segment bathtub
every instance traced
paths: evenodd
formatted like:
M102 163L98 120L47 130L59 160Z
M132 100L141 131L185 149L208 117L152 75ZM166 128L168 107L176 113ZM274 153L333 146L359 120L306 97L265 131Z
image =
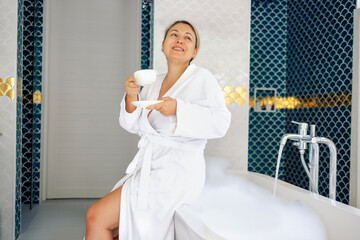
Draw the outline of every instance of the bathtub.
M238 240L242 239L251 240L260 239L297 240L311 239L318 240L326 239L333 240L351 240L360 239L360 210L344 204L326 198L282 181L278 181L277 198L272 197L274 178L256 173L248 172L235 175L226 170L228 163L223 159L207 158L207 178L204 190L197 200L190 204L181 206L174 214L176 240Z

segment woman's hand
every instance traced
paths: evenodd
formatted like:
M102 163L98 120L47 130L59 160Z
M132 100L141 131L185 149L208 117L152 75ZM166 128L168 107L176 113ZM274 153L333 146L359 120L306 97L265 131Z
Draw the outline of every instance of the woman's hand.
M165 97L161 99L163 102L162 102L148 106L147 109L154 109L158 111L165 116L168 116L176 114L177 104L177 100L170 97Z
M136 84L134 76L129 76L125 81L124 87L126 92L128 96L132 97L136 97L137 99L137 95L140 89L140 86Z
M126 102L125 107L127 112L130 113L134 112L136 108L137 107L130 103L138 100L138 93L140 89L140 86L135 83L135 79L132 75L125 80L124 87L126 92L126 96L125 100Z

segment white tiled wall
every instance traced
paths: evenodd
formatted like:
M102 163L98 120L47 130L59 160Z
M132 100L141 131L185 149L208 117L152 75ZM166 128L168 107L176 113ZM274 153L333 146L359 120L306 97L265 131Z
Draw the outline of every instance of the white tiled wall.
M15 133L16 105L15 98L12 102L9 97L4 96L0 96L0 130L3 134L0 138L0 239L14 239L14 219L15 197ZM17 0L1 0L0 3L0 59L0 76L4 81L9 77L15 77L16 71L16 38L17 4Z
M157 71L162 72L166 71L166 60L161 50L161 45L166 27L177 20L187 20L194 24L200 33L201 45L197 56L193 62L197 65L209 69L216 77L221 87L229 85L235 88L239 86L244 86L248 92L249 88L249 59L250 37L250 0L225 0L221 1L215 0L180 0L176 1L168 0L155 0L154 11L154 67ZM224 138L217 140L210 140L206 149L206 155L210 156L225 157L231 161L233 170L247 170L248 132L249 110L248 99L246 103L240 106L236 103L232 103L229 107L232 113L232 123L228 133Z

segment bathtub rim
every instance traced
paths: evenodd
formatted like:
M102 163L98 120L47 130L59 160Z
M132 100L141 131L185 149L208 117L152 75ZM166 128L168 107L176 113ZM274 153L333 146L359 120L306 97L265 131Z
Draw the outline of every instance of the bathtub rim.
M276 196L287 199L283 196L278 195L280 189L290 189L305 195L309 198L315 199L327 204L331 205L336 208L346 212L360 217L360 209L354 207L331 199L320 195L286 182L282 180L278 179L277 192ZM264 174L248 171L236 172L238 171L232 171L229 169L225 172L229 175L236 176L244 178L257 185L267 189L272 192L272 189L274 184L275 178ZM260 179L265 180L264 182L259 182ZM270 186L263 186L268 185Z

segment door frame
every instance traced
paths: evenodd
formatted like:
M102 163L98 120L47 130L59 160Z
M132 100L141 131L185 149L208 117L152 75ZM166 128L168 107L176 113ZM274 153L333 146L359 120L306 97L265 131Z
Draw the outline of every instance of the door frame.
M44 20L43 23L43 60L42 64L43 68L42 93L42 111L43 115L41 122L42 127L41 138L41 158L40 165L41 163L40 180L40 197L41 201L45 201L47 195L46 191L47 187L47 165L48 151L47 153L48 143L47 141L48 137L48 93L49 71L48 67L49 65L49 35L50 37L49 30L50 32L49 25L50 27L49 7L50 3L49 0L43 0L43 12L44 10L43 16Z
M354 10L354 20L353 43L353 68L352 91L352 97L351 126L351 147L350 170L350 200L349 205L360 208L360 165L359 160L360 150L360 118L359 113L360 101L360 97L358 96L360 92L360 72L359 74L360 68L360 8Z

